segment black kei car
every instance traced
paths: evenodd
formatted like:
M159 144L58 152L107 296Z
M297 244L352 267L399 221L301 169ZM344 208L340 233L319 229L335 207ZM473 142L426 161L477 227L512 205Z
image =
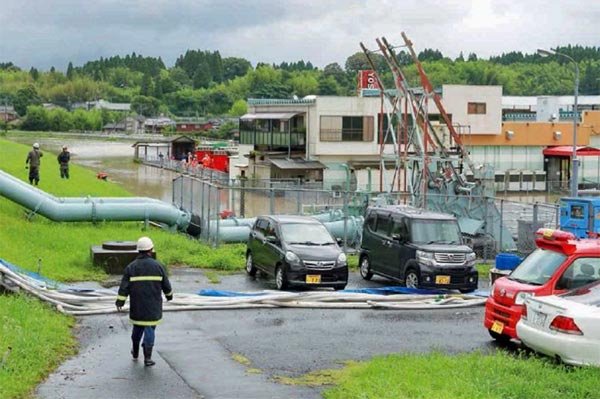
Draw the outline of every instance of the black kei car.
M269 275L274 276L277 289L283 290L290 286L308 286L331 287L337 290L344 289L348 280L348 266L346 256L325 226L319 221L311 217L301 216L261 216L256 219L249 235L246 254L246 271L250 276L254 276L258 270Z
M368 207L363 229L360 259L360 275L368 281L374 274L403 283L409 288L434 288L457 289L464 293L474 291L478 286L478 273L475 267L475 254L470 247L464 244L457 219L451 215L427 211L407 206Z

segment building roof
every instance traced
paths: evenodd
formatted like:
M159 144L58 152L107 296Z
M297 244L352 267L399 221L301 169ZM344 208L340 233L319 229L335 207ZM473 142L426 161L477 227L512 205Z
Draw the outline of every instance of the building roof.
M184 142L191 143L195 143L194 139L184 135L180 136L169 138L158 139L144 140L137 141L131 145L133 147L144 145L149 146L159 144L169 144L175 142L179 143Z
M287 105L310 104L314 104L316 101L316 97L317 96L299 99L277 99L249 98L247 101L248 105Z
M270 113L253 113L255 114L249 113L244 115L239 118L245 120L268 120L272 119L279 120L288 120L295 116L299 114L299 112L293 112L281 113L274 112Z
M98 109L104 109L114 111L130 111L131 109L131 104L127 103L111 103L111 102L100 99L100 100L88 103L90 107L91 106Z
M281 159L277 158L268 160L275 166L280 169L293 170L291 169L314 170L324 169L327 167L318 161L309 161L302 159Z
M0 112L2 113L6 113L11 114L16 113L13 106L10 105L6 106L2 105L1 107L0 105Z

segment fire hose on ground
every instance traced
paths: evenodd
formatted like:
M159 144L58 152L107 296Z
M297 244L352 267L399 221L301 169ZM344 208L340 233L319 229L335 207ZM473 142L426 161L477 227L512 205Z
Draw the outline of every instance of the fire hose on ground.
M215 296L190 293L175 293L174 299L164 304L163 311L223 310L230 309L286 308L353 309L381 309L414 310L460 308L484 305L486 299L482 296L459 294L398 294L386 295L347 291L327 291L287 292L266 290L258 292L233 294L236 296ZM59 284L46 279L37 278L20 271L14 266L0 260L0 285L11 291L21 290L55 306L62 313L78 316L106 314L118 312L115 306L116 291L108 289L85 289ZM122 310L128 310L127 304Z

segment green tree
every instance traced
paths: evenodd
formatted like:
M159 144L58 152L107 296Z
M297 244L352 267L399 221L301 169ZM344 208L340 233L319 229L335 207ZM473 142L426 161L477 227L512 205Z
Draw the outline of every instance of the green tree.
M32 105L27 107L25 119L22 124L22 129L32 131L45 131L49 129L49 123L47 111L43 107L35 105Z
M339 95L341 92L341 87L333 76L325 76L324 74L319 78L318 85L318 95Z
M69 62L68 65L67 69L66 74L67 79L71 80L73 78L74 74L74 70L72 62Z
M143 96L149 96L154 94L154 84L152 78L149 74L144 74L141 84L140 89L140 94Z
M47 114L48 116L48 126L49 130L53 131L62 132L66 132L74 128L73 127L72 114L62 108L54 108L56 109L49 110Z
M229 111L228 114L232 116L241 116L247 113L248 106L247 105L246 101L242 99L239 99L234 102Z
M246 75L248 71L252 69L251 63L247 60L243 58L231 57L227 57L222 60L223 70L223 74L224 80L231 80L237 77Z
M131 107L137 114L142 115L147 117L151 117L157 115L160 104L156 98L145 96L139 95L132 99Z
M42 102L35 88L32 84L27 86L18 90L13 101L13 105L15 110L19 115L24 116L27 112L28 106L33 105L41 105Z

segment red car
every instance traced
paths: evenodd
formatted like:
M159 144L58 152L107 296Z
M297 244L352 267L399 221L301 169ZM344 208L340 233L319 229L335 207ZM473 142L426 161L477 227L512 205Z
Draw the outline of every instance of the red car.
M590 267L590 260L600 258L600 239L578 239L571 233L558 230L546 229L541 229L536 232L536 244L538 248L527 257L509 276L498 279L492 286L485 307L484 325L494 339L505 342L518 337L516 333L516 325L522 315L525 299L529 296L539 296L552 295L583 286L600 278L594 267Z

